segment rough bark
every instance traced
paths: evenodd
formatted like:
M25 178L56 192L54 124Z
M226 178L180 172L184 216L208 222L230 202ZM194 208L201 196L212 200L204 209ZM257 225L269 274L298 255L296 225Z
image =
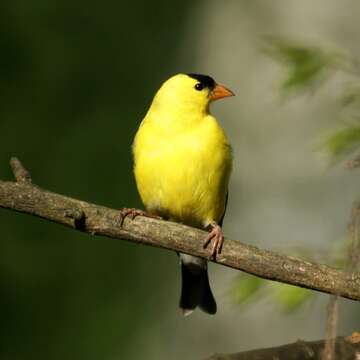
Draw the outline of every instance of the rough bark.
M277 347L263 349L259 349L231 354L216 354L205 360L322 360L322 356L324 347L324 340L307 342L299 340L297 342ZM359 333L355 333L348 337L338 337L334 339L335 355L335 359L348 360L355 360L359 358L360 354L360 337Z

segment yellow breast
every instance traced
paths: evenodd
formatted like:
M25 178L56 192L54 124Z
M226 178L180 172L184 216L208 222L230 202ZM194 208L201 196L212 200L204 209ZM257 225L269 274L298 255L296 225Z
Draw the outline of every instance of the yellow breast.
M231 149L223 130L211 115L206 115L203 119L190 127L167 129L153 121L145 118L136 136L133 148L135 163L134 169L137 186L142 200L147 210L154 212L173 220L196 226L202 226L213 221L219 221L225 210L225 203L232 160Z

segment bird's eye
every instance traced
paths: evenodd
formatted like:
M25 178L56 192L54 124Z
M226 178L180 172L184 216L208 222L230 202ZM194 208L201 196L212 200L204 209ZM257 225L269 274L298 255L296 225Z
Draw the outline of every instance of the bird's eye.
M199 83L196 83L195 88L195 89L199 91L203 90L204 87L203 84Z

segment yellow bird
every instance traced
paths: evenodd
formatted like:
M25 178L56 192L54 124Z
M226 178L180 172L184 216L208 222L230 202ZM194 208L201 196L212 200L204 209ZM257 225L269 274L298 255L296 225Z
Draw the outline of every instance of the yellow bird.
M232 166L232 154L231 147L223 130L215 118L209 112L209 104L215 100L234 95L232 91L217 83L210 76L195 74L178 74L167 80L157 92L149 109L138 130L133 144L134 164L134 172L139 193L148 213L195 227L209 229L209 234L204 244L205 248L212 240L211 256L215 257L220 252L224 238L221 227L227 202L228 184ZM206 313L215 314L217 309L216 303L210 288L207 271L207 260L184 254L180 254L182 273L182 285L180 305L184 315L188 315L198 306Z

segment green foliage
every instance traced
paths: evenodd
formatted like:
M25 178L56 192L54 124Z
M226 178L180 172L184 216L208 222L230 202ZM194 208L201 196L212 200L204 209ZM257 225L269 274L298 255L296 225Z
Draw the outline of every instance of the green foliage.
M283 67L285 75L281 88L285 94L303 91L310 91L337 71L342 72L343 76L352 78L350 82L344 82L340 91L339 102L342 106L339 110L339 114L345 108L354 112L353 118L359 118L360 90L360 72L359 61L343 52L329 50L318 46L310 46L283 39L273 38L267 38L264 51L273 59L277 61ZM284 312L289 313L301 308L315 293L308 289L276 282L264 282L251 277L241 275L233 291L233 298L238 303L243 303L250 299L254 300L254 296L260 288L264 289L264 294L270 297L273 302ZM329 156L333 162L340 159L360 149L360 121L355 120L351 123L337 128L326 135L322 143L322 148ZM347 239L337 243L337 248L328 256L335 266L344 267L347 261L349 241Z
M356 86L354 86L347 89L345 89L345 92L341 99L341 102L343 106L355 106L360 104L360 87Z
M342 73L343 76L350 77L351 81L344 82L340 90L339 103L343 106L339 109L338 118L342 118L341 113L344 109L348 110L352 110L352 117L359 118L360 90L360 69L358 59L348 54L344 51L337 51L326 49L324 47L302 44L288 39L268 38L266 42L265 52L282 65L285 75L285 79L281 87L283 92L287 94L296 90L309 91L313 90L314 85L318 85L337 71ZM354 125L342 126L342 127L332 131L326 136L321 145L322 150L329 156L330 160L333 164L342 159L346 156L360 149L360 123Z
M329 154L332 160L336 160L345 156L356 150L360 147L360 125L355 125L342 128L333 132L328 136L324 139L323 146L324 150Z
M274 282L271 285L271 296L275 302L275 303L279 305L282 311L289 313L299 309L304 303L312 297L314 293L307 289L295 286Z
M242 273L241 275L237 277L232 288L230 289L232 298L234 302L238 304L242 304L246 303L255 296L265 283L263 279L250 275L246 273Z
M285 77L280 89L286 94L313 89L336 72L341 72L345 76L351 78L351 82L344 82L339 92L340 105L339 114L344 108L353 110L355 119L360 118L358 114L360 102L360 69L358 60L343 52L325 49L319 46L310 46L289 40L274 38L267 38L264 50L269 56L279 62L284 69ZM261 289L261 294L271 299L282 311L289 313L299 309L311 298L316 295L313 291L300 287L274 282L269 282L247 274L243 274L236 279L231 291L231 295L234 302L238 304L248 304L261 298L257 296ZM352 153L360 150L360 121L356 120L331 131L324 139L321 147L329 156L332 161L339 160ZM338 242L326 259L332 262L335 266L344 267L347 261L349 241L346 239Z
M286 67L286 75L281 87L285 93L291 90L305 90L310 87L312 88L319 83L320 80L324 80L331 74L330 70L334 70L338 56L339 55L333 52L328 52L318 47L311 47L303 45L296 45L293 41L275 38L268 38L264 50L271 57L282 64Z
M304 303L313 296L314 292L310 291L310 290L277 282L270 282L252 275L245 273L243 273L236 278L230 290L231 297L234 303L241 305L248 305L257 301L265 297L271 299L275 305L279 307L283 312L288 313L292 312L301 308ZM260 291L263 296L259 297Z

